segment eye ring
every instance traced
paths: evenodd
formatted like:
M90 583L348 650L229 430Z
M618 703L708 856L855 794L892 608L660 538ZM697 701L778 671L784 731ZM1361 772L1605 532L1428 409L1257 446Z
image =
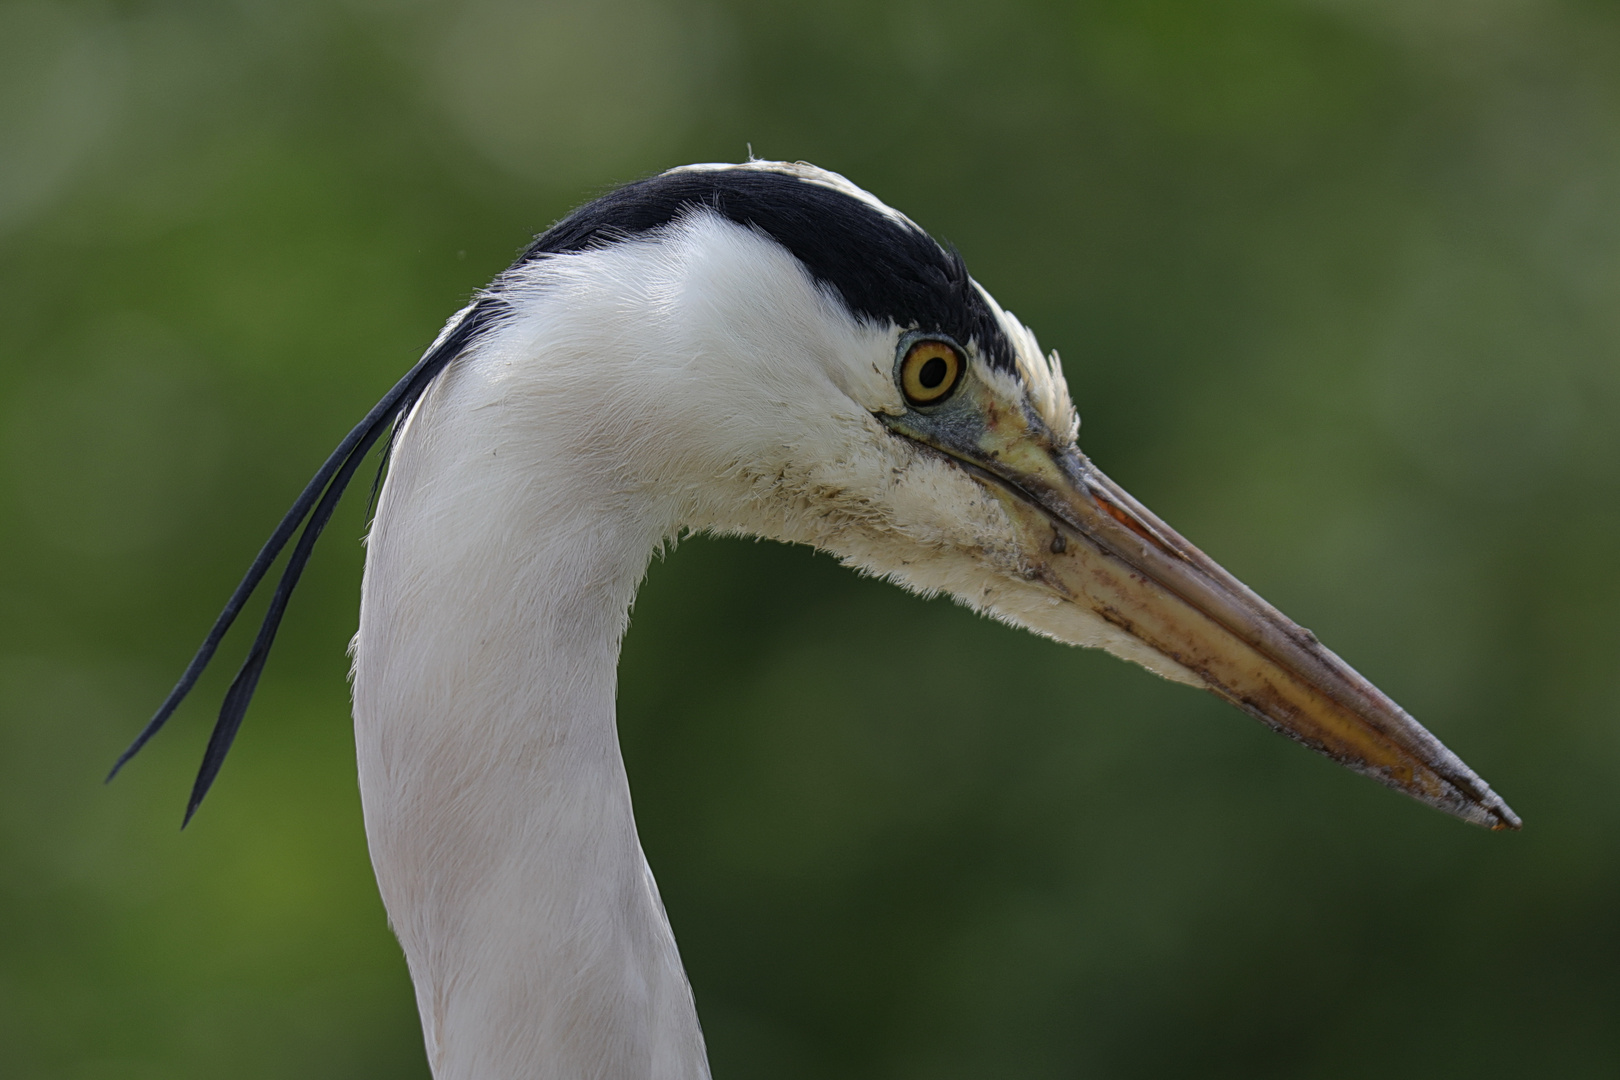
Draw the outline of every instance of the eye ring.
M913 406L927 406L938 405L947 399L959 385L966 366L965 360L961 353L952 343L936 338L923 338L911 343L899 366L899 384L905 399Z

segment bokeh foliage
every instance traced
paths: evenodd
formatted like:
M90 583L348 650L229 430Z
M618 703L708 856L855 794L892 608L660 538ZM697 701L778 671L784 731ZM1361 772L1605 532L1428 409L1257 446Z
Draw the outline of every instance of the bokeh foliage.
M1612 1077L1620 1060L1620 9L1587 0L1118 0L1082 3L411 0L5 3L0 28L0 1074L52 1078L425 1076L409 985L369 877L348 737L344 647L355 621L364 498L351 500L306 578L234 757L191 830L174 829L225 669L112 789L99 776L162 695L259 542L319 460L431 339L439 323L547 222L611 183L686 161L800 157L844 172L962 248L977 277L1063 354L1091 455L1135 493L1392 693L1496 785L1528 822L1517 837L1474 831L1310 756L1209 697L858 578L804 550L693 538L651 569L624 652L620 722L644 836L695 985L718 1077Z

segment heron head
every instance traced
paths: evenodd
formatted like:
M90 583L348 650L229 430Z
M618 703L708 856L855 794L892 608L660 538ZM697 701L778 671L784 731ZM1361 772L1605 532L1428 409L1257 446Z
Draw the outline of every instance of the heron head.
M639 569L658 540L692 529L805 542L924 594L946 593L978 611L1076 645L1101 647L1169 678L1210 690L1285 735L1443 811L1491 828L1518 828L1518 818L1478 776L1379 690L1118 487L1079 451L1077 418L1056 355L1043 356L1032 333L972 280L958 254L845 178L801 163L753 162L679 168L610 192L556 223L448 325L422 358L342 441L283 519L169 697L114 767L114 773L158 731L188 693L273 559L305 521L249 658L226 697L187 810L189 821L228 753L310 549L369 449L399 420L370 554L390 547L390 504L406 503L415 581L470 581L489 576L490 552L551 540L569 547L568 573L537 573L533 588L565 585L595 604L608 599L620 631ZM504 604L532 595L503 580L494 591Z

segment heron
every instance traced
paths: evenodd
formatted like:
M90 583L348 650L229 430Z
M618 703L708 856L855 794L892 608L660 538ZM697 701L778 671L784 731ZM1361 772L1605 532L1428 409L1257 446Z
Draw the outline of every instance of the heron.
M292 548L244 664L226 693L185 812L188 822L213 784L248 707L294 587L338 501L372 447L385 437L365 560L351 671L359 785L374 875L412 976L429 1062L437 1080L604 1077L619 1080L691 1080L709 1075L695 1001L638 835L615 725L616 668L633 598L655 552L684 533L748 536L813 546L857 570L1072 645L1099 647L1168 679L1210 691L1282 734L1446 813L1492 829L1518 829L1519 819L1479 776L1381 691L1139 503L1078 449L1079 420L1057 356L970 276L959 253L845 177L810 164L754 160L680 167L622 186L561 218L449 321L424 355L339 444L269 538L170 695L114 767L114 774L159 730L194 685L246 601L290 544Z

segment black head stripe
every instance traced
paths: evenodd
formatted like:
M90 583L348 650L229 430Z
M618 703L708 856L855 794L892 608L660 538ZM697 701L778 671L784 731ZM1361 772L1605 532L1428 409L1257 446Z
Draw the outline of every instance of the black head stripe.
M694 207L706 207L736 223L755 228L783 246L802 263L815 280L831 289L856 316L875 322L947 334L963 343L976 342L981 355L995 368L1014 371L1013 350L991 310L973 286L961 257L910 225L843 191L786 173L742 167L666 173L624 186L574 211L537 238L518 260L518 265L554 254L574 252L632 237L666 226Z

